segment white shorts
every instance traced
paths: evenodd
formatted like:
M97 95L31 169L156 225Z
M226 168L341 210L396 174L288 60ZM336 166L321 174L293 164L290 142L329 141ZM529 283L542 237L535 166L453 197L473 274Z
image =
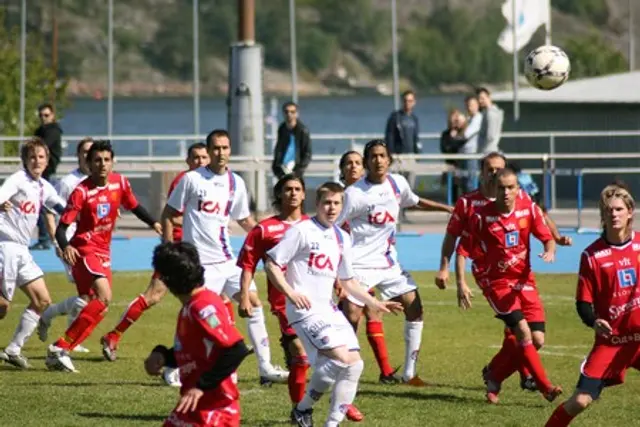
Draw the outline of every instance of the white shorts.
M319 350L328 350L346 345L350 351L358 351L360 348L356 334L344 315L336 308L330 314L326 313L314 313L291 325L302 343L308 358L310 365L314 365Z
M204 286L208 289L219 295L226 294L230 299L240 292L240 282L242 270L236 264L236 259L221 263L204 265ZM250 287L250 291L257 292L256 283L252 280Z
M12 300L16 287L21 287L43 276L43 272L33 259L28 247L14 242L0 242L0 295L8 301Z
M397 264L387 269L354 269L355 277L364 289L368 291L375 287L379 292L380 298L384 300L389 300L416 290L417 286L409 272L403 271L399 265ZM359 306L364 306L364 303L349 294L348 300Z

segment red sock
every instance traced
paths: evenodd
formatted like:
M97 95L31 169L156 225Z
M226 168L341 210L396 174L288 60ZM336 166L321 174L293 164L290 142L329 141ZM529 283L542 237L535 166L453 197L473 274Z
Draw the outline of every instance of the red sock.
M501 348L491 361L489 365L489 369L491 374L491 378L496 382L501 383L514 373L518 367L521 358L519 356L517 340L514 334L509 330L505 330L505 334Z
M121 320L116 326L112 332L119 338L131 325L139 319L143 312L149 308L149 307L143 295L139 295L138 297L131 302L127 309L122 316Z
M74 322L69 327L66 331L64 336L60 338L56 341L55 345L66 350L71 350L84 341L91 333L104 317L108 306L98 299L94 299L87 304L82 310Z
M307 372L309 368L308 360L306 356L294 356L290 368L288 380L288 388L291 401L295 404L299 403L303 398L305 394Z
M569 426L570 422L573 420L574 416L568 414L565 408L564 409L564 404L560 404L555 410L547 422L545 427L562 427Z
M366 325L366 331L368 340L380 369L382 375L387 376L393 374L393 369L389 362L389 357L384 336L383 323L380 321L368 321Z
M538 388L542 393L546 393L551 389L552 385L548 379L536 348L530 340L525 342L521 342L519 347L520 351L520 355L523 361L523 363L530 371L536 383Z
M229 300L225 302L225 305L229 314L229 316L233 324L235 325L235 319L234 306L232 301L230 300Z

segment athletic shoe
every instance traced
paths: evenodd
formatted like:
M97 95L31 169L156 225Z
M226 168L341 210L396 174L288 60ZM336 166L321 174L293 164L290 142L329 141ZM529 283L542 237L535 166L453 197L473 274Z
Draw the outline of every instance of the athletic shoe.
M102 346L102 353L104 358L108 361L114 362L117 358L117 352L116 354L117 347L117 343L110 334L107 334L101 338L100 342Z
M379 382L386 385L397 384L402 383L402 379L401 377L397 375L397 373L400 368L401 367L397 367L392 373L388 375L383 375L382 372L379 376Z
M77 345L72 351L72 352L79 353L89 353L90 351L89 349L81 345Z
M290 419L291 417L291 423L299 427L313 427L313 418L312 420L313 409L311 408L307 410L303 411L297 409L297 407L294 407L291 412Z
M48 347L47 356L45 362L46 367L50 370L54 370L66 372L78 372L75 368L69 355L68 351L65 350L52 344Z
M364 416L357 407L352 404L350 404L345 414L346 418L350 421L355 422L361 422L364 418Z
M412 378L408 380L407 380L403 378L402 380L405 385L407 385L415 387L424 387L428 386L428 383L427 383L420 378L420 377L416 375Z
M280 367L276 365L277 366L272 366L267 370L261 370L260 375L260 385L270 387L274 383L287 383L289 374L289 372Z
M535 381L532 377L526 377L525 379L521 380L520 385L521 389L527 391L533 392L538 391L536 382Z
M179 369L175 368L165 367L162 376L166 384L171 387L181 387L181 383Z
M14 355L10 354L3 350L4 351L0 351L0 359L4 362L12 365L20 369L28 369L32 368L27 358L21 354Z
M488 403L493 404L499 403L499 398L498 396L501 390L501 384L495 381L491 377L490 372L488 366L485 366L482 371L483 380L486 386L486 392L485 396Z
M544 397L547 401L552 402L560 395L564 392L560 386L552 386L550 390L542 395L544 396Z
M38 336L41 342L46 342L48 339L48 330L50 326L50 323L44 320L44 318L40 317L37 328Z

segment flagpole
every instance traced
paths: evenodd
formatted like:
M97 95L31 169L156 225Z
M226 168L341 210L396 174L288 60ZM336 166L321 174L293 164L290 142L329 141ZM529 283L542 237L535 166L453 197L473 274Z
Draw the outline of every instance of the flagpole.
M634 10L633 5L633 0L628 0L629 18L629 24L628 22L629 30L629 70L632 71L635 69L635 36L633 14Z
M545 44L547 45L551 45L552 43L552 38L551 34L552 26L552 8L549 0L548 3L548 14L547 21L545 24L545 31L546 29L545 38Z
M517 17L517 2L514 0L512 3L512 31L513 53L513 113L514 121L518 122L520 115L520 109L518 93L519 85L518 77L519 71L518 55L517 40L517 34L516 34L518 22Z

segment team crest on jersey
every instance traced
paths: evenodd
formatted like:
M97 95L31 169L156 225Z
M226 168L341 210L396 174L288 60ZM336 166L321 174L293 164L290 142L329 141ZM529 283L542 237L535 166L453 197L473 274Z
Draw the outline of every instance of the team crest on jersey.
M97 216L99 220L108 216L110 212L110 204L108 203L98 203L97 206Z
M525 218L523 218L519 220L519 227L522 229L527 228L528 224L528 220Z
M625 269L621 269L617 270L617 275L620 288L636 287L637 281L637 276L635 268L627 268Z
M116 201L118 200L118 193L116 192L112 192L110 195L111 200L115 202Z

